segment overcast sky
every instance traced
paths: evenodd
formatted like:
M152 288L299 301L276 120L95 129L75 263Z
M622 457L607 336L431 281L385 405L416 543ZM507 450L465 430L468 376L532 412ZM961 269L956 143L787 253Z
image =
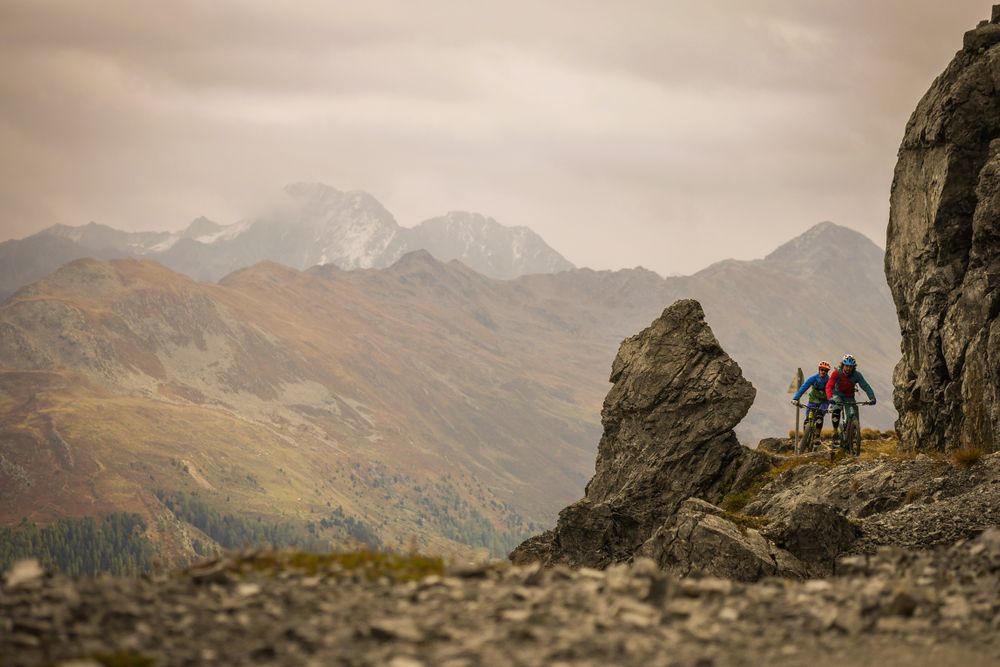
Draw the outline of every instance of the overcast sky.
M128 230L179 230L200 214L225 224L256 214L289 182L312 181L373 193L405 227L450 210L478 211L508 225L528 225L575 264L602 269L643 265L662 274L689 273L721 258L757 258L823 219L855 228L883 246L892 170L905 123L920 97L961 46L962 33L990 14L990 2L923 0L587 1L356 1L184 0L156 1L0 0L0 240L24 237L54 223L77 225L93 220Z

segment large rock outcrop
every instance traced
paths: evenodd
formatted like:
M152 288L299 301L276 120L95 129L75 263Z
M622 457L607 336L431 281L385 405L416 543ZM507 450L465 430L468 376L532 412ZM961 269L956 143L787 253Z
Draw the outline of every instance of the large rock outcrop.
M902 358L894 373L895 403L900 416L896 426L907 448L940 451L971 446L995 452L1000 444L1000 198L1000 6L994 6L992 20L965 34L964 46L919 103L906 128L895 171L887 236L886 272L896 305L902 332Z
M612 388L605 400L602 415L604 434L599 446L595 475L586 487L585 498L561 511L556 528L526 541L510 555L515 562L537 561L601 567L630 559L656 530L672 519L683 501L693 496L717 503L725 493L743 487L770 464L768 458L741 445L732 430L752 405L756 390L743 376L738 365L722 349L705 320L701 305L691 299L675 302L644 331L623 341L612 367Z

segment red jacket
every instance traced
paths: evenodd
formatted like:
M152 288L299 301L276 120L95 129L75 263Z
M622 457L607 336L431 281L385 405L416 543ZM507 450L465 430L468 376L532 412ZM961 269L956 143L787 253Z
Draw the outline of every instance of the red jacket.
M832 370L826 386L826 394L828 399L832 399L835 393L841 397L846 398L853 398L855 393L855 385L859 383L870 399L874 398L874 392L861 373L856 368L850 376L838 370Z

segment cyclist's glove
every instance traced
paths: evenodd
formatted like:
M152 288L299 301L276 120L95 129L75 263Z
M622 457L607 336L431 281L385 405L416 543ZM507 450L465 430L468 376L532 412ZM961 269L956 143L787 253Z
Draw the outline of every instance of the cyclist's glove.
M870 404L874 406L875 404L876 406L876 398L874 397L872 397L870 401Z

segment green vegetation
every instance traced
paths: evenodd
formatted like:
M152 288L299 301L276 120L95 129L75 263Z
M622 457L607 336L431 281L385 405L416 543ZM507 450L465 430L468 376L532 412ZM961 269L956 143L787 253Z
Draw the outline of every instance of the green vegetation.
M723 509L727 512L738 513L752 501L769 481L765 474L755 478L754 482L747 488L739 492L730 493L723 497L719 505Z
M138 514L114 513L97 520L89 517L81 519L63 519L44 527L22 520L18 526L0 529L0 570L6 570L14 561L27 558L36 558L46 569L57 569L69 575L92 575L102 571L118 575L126 575L149 571L152 567L153 547L143 535L147 525Z
M750 484L743 490L726 494L718 505L728 512L736 514L753 501L763 488L776 479L783 473L794 468L807 463L817 463L817 461L807 456L792 457L780 464L760 474L752 480Z
M735 524L744 532L749 529L759 530L769 523L769 519L765 517L747 515L736 512L727 511L723 513L723 517Z
M105 667L153 667L156 663L154 659L148 656L138 653L130 651L125 651L114 653L104 653L96 654L91 658L99 664Z
M192 524L228 550L250 547L296 548L317 551L326 551L329 547L328 541L320 539L311 533L303 526L288 522L265 522L260 516L253 518L222 513L210 507L197 494L171 493L160 490L155 492L160 501L179 519Z
M337 507L328 518L321 519L318 524L319 528L324 529L341 528L349 535L371 549L379 549L385 546L373 528L360 519L346 515L341 507ZM305 525L311 534L316 534L316 524L310 522Z
M256 554L239 558L234 565L236 571L272 574L288 571L299 571L308 575L325 574L337 576L358 576L371 581L385 577L395 582L416 581L432 575L441 575L445 572L443 559L415 554L401 554L364 551L326 553L322 554L299 552L277 552L266 554Z
M501 505L507 530L500 530L485 516L463 498L448 483L440 482L434 486L435 496L427 494L421 497L419 502L424 513L436 524L440 533L446 537L473 547L485 547L493 557L504 557L526 538L538 530L536 525L525 522L519 514L506 504Z

